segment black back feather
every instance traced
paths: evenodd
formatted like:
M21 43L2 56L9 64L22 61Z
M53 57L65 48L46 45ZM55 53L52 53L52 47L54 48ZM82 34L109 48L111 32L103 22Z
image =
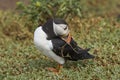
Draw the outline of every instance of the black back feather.
M43 31L47 34L48 38L46 39L51 40L53 38L59 37L57 36L56 35L53 28L53 22L56 24L67 24L63 19L57 18L55 19L49 19L42 27Z
M76 42L72 39L69 46L69 44L68 44L60 38L54 38L56 39L52 39L53 47L54 48L53 51L58 55L65 58L66 59L74 61L86 59L90 59L95 57L94 56L88 53L89 49L83 49L78 46ZM64 49L63 47L64 45Z

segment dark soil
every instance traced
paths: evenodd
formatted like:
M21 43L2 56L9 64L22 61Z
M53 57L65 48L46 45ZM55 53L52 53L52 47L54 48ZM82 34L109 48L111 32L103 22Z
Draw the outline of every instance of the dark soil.
M29 0L0 0L0 10L14 10L16 7L16 2L18 1L22 1L27 4Z

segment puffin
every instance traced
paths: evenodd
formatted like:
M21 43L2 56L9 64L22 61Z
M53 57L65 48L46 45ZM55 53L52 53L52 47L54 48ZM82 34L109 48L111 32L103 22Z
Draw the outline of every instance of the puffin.
M68 28L68 23L64 20L60 18L56 18L54 19L50 19L46 21L47 22L43 24L43 25L36 28L34 34L34 43L37 49L41 51L40 52L44 53L43 54L51 59L52 59L58 63L58 66L55 68L48 68L46 69L52 71L56 73L60 72L60 70L66 62L66 61L70 60L71 61L75 61L87 59L92 59L95 57L88 52L91 49L87 48L89 49L84 49L78 46L74 39L72 37L70 33L69 26Z

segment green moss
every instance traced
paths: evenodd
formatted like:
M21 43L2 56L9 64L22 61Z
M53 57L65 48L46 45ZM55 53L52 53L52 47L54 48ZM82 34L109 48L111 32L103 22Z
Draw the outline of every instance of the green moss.
M81 47L86 48L90 47L91 49L90 53L96 56L97 57L93 60L88 60L73 62L67 62L64 66L61 73L57 75L53 73L46 70L45 67L54 67L58 64L57 63L42 55L42 53L38 51L35 47L33 43L33 33L28 29L29 25L24 24L28 21L25 18L19 19L20 15L18 14L14 14L14 16L12 12L4 12L0 11L0 79L3 80L54 80L116 80L120 79L120 74L119 76L120 70L119 66L120 62L120 54L119 56L120 50L120 23L117 22L115 18L105 17L103 18L99 16L100 17L93 17L81 19L74 17L73 19L69 20L68 20L71 31L71 35L72 34L74 38Z

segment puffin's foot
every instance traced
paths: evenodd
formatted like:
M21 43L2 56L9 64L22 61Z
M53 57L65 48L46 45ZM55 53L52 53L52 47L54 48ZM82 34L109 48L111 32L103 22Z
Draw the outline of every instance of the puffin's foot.
M50 68L52 67L46 68L46 69L52 72L57 73L57 74L61 72L61 70L60 70L63 66L59 64L58 64L57 68Z
M56 68L48 67L50 68L45 68L48 70L55 73L59 73L59 72Z

